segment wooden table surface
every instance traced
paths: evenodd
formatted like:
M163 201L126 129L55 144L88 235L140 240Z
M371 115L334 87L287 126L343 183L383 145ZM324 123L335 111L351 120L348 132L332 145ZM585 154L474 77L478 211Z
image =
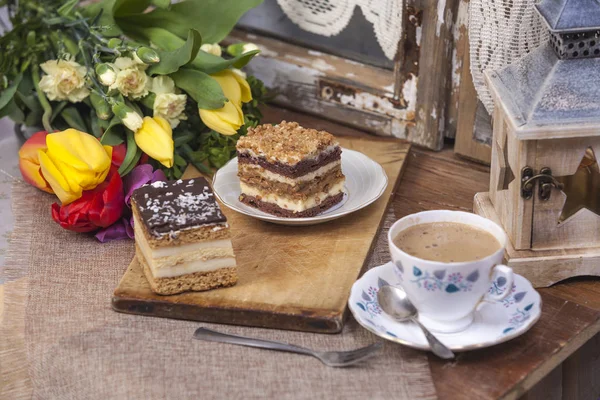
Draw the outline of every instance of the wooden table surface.
M541 319L529 332L509 342L490 348L458 354L457 360L448 363L429 355L429 361L435 388L440 399L493 399L497 398L516 399L598 399L600 392L600 279L579 278L540 290L543 301L543 310ZM412 148L402 180L393 200L394 210L398 219L410 213L432 209L450 209L471 211L474 193L487 190L489 173L486 167L456 158L450 147L438 153ZM362 132L320 119L281 109L267 108L265 112L265 122L278 122L284 119L297 121L306 126L319 129L325 129L337 135L365 135ZM0 305L3 303L2 288L0 284ZM7 284L18 285L23 283L16 281ZM0 307L0 324L2 320L2 312Z

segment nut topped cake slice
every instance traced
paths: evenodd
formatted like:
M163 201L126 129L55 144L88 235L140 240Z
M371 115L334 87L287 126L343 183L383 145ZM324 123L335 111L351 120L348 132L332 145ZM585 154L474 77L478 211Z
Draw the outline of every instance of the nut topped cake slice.
M230 238L229 225L214 198L214 194L204 178L166 182L158 182L141 187L134 192L132 199L136 248L136 254L152 290L157 294L168 295L188 291L203 291L215 288L234 285L237 281L236 262Z
M238 168L241 190L240 201L268 213L285 218L304 217L312 217L330 208L343 200L345 179L341 167L341 147L332 135L324 131L303 128L298 123L283 121L275 126L265 124L249 130L247 135L239 139L237 145Z

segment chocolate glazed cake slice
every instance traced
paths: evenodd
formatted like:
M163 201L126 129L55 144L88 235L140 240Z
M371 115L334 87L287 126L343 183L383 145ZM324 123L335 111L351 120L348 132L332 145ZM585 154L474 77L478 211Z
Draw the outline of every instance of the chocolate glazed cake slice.
M222 213L206 180L202 178L167 182L157 182L140 188L134 191L132 199L136 247L136 255L152 290L157 294L168 295L189 291L201 291L233 285L237 282L237 273L236 262L230 237L230 231L226 218Z
M238 164L238 175L240 179L241 192L240 201L263 211L277 216L289 218L314 216L332 207L343 200L345 179L341 167L341 148L333 136L327 132L303 128L296 123L283 121L278 126L262 125L248 131L248 135L239 139L237 146Z

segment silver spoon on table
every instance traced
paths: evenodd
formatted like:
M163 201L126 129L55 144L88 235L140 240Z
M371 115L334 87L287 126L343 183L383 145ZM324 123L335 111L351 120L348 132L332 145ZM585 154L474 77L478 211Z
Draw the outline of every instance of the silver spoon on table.
M408 298L405 291L398 287L387 285L380 288L377 294L378 301L381 309L398 322L409 320L413 322L421 328L424 333L433 353L443 359L453 359L455 356L453 352L436 338L417 318L418 314L417 310Z

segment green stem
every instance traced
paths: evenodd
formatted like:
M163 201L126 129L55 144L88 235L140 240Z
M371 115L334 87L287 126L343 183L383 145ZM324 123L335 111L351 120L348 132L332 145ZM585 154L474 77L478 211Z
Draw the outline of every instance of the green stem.
M193 165L201 172L210 176L214 173L212 169L201 163L195 161L193 151L192 149L189 145L185 144L181 146L181 148L188 161Z
M38 96L38 99L44 111L42 118L42 123L45 130L50 133L54 131L51 125L52 106L39 86L40 78L39 67L36 62L32 66L31 70L34 87Z

